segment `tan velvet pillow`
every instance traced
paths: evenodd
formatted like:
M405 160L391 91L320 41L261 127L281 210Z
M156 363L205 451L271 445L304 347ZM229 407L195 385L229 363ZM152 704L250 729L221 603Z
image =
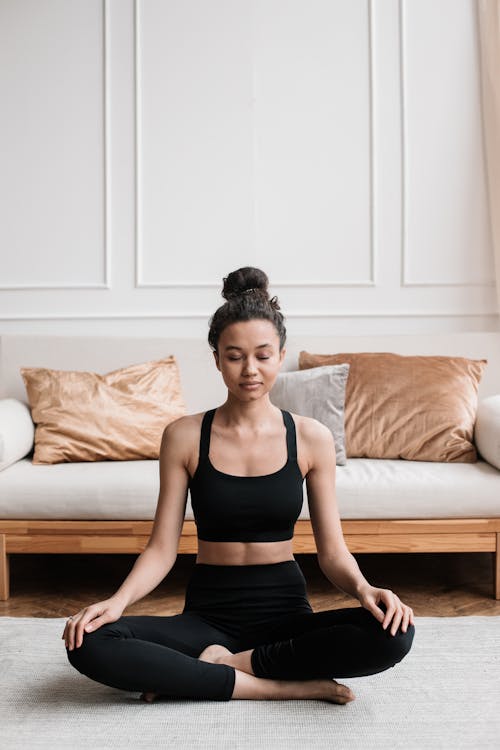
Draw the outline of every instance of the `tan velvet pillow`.
M299 369L344 363L350 364L346 390L345 413L345 441L347 457L394 458L441 462L477 462L477 453L472 441L477 404L477 389L487 361L445 356L405 356L392 353L342 353L331 355L312 354L301 350L299 357Z
M44 368L24 367L20 369L25 384L33 420L36 426L33 464L51 464L63 462L84 462L88 461L158 459L162 434L165 426L186 413L176 358L171 355L163 359L133 365L101 375L92 372L56 370Z

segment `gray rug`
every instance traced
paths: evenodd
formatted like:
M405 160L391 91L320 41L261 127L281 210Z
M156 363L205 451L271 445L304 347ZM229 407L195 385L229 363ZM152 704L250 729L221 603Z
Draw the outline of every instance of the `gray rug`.
M345 706L318 701L259 701L237 700L226 702L176 700L147 704L139 700L140 693L122 691L99 684L80 674L68 663L62 635L66 618L24 618L0 617L0 745L7 750L22 748L70 748L74 750L106 750L122 746L134 749L167 747L179 750L259 750L263 748L282 750L393 750L397 748L425 750L461 748L475 749L500 748L500 616L472 616L455 618L416 617L414 645L407 657L393 668L376 675L338 680L352 687L357 699Z

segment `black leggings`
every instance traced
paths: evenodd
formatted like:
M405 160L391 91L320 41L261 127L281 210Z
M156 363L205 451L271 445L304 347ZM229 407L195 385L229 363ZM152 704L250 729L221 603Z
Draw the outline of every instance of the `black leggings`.
M201 661L196 657L210 644L221 644L234 653L254 648L251 658L252 670L257 677L296 680L355 677L373 674L391 668L409 652L414 636L414 626L409 624L406 634L399 628L393 637L365 607L356 607L314 612L307 598L305 577L295 559L277 563L253 565L215 565L196 563L188 583L183 613L170 616L122 616L116 622L105 624L92 633L84 633L81 647L66 652L70 663L80 672L99 683L129 691L150 691L169 697L214 700L230 700L234 689L235 670L232 666Z

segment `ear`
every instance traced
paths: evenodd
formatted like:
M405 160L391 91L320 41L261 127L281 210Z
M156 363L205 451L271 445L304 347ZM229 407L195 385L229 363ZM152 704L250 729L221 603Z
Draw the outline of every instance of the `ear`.
M280 364L282 363L285 357L286 353L286 349L284 346L280 353Z
M215 362L217 368L220 372L219 360L218 353L217 351L213 351Z

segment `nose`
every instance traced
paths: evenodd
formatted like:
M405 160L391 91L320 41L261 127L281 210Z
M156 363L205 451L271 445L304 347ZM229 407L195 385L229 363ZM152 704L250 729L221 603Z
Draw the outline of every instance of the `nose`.
M256 373L257 371L256 363L250 360L247 360L243 370L244 375L250 375L250 376Z

